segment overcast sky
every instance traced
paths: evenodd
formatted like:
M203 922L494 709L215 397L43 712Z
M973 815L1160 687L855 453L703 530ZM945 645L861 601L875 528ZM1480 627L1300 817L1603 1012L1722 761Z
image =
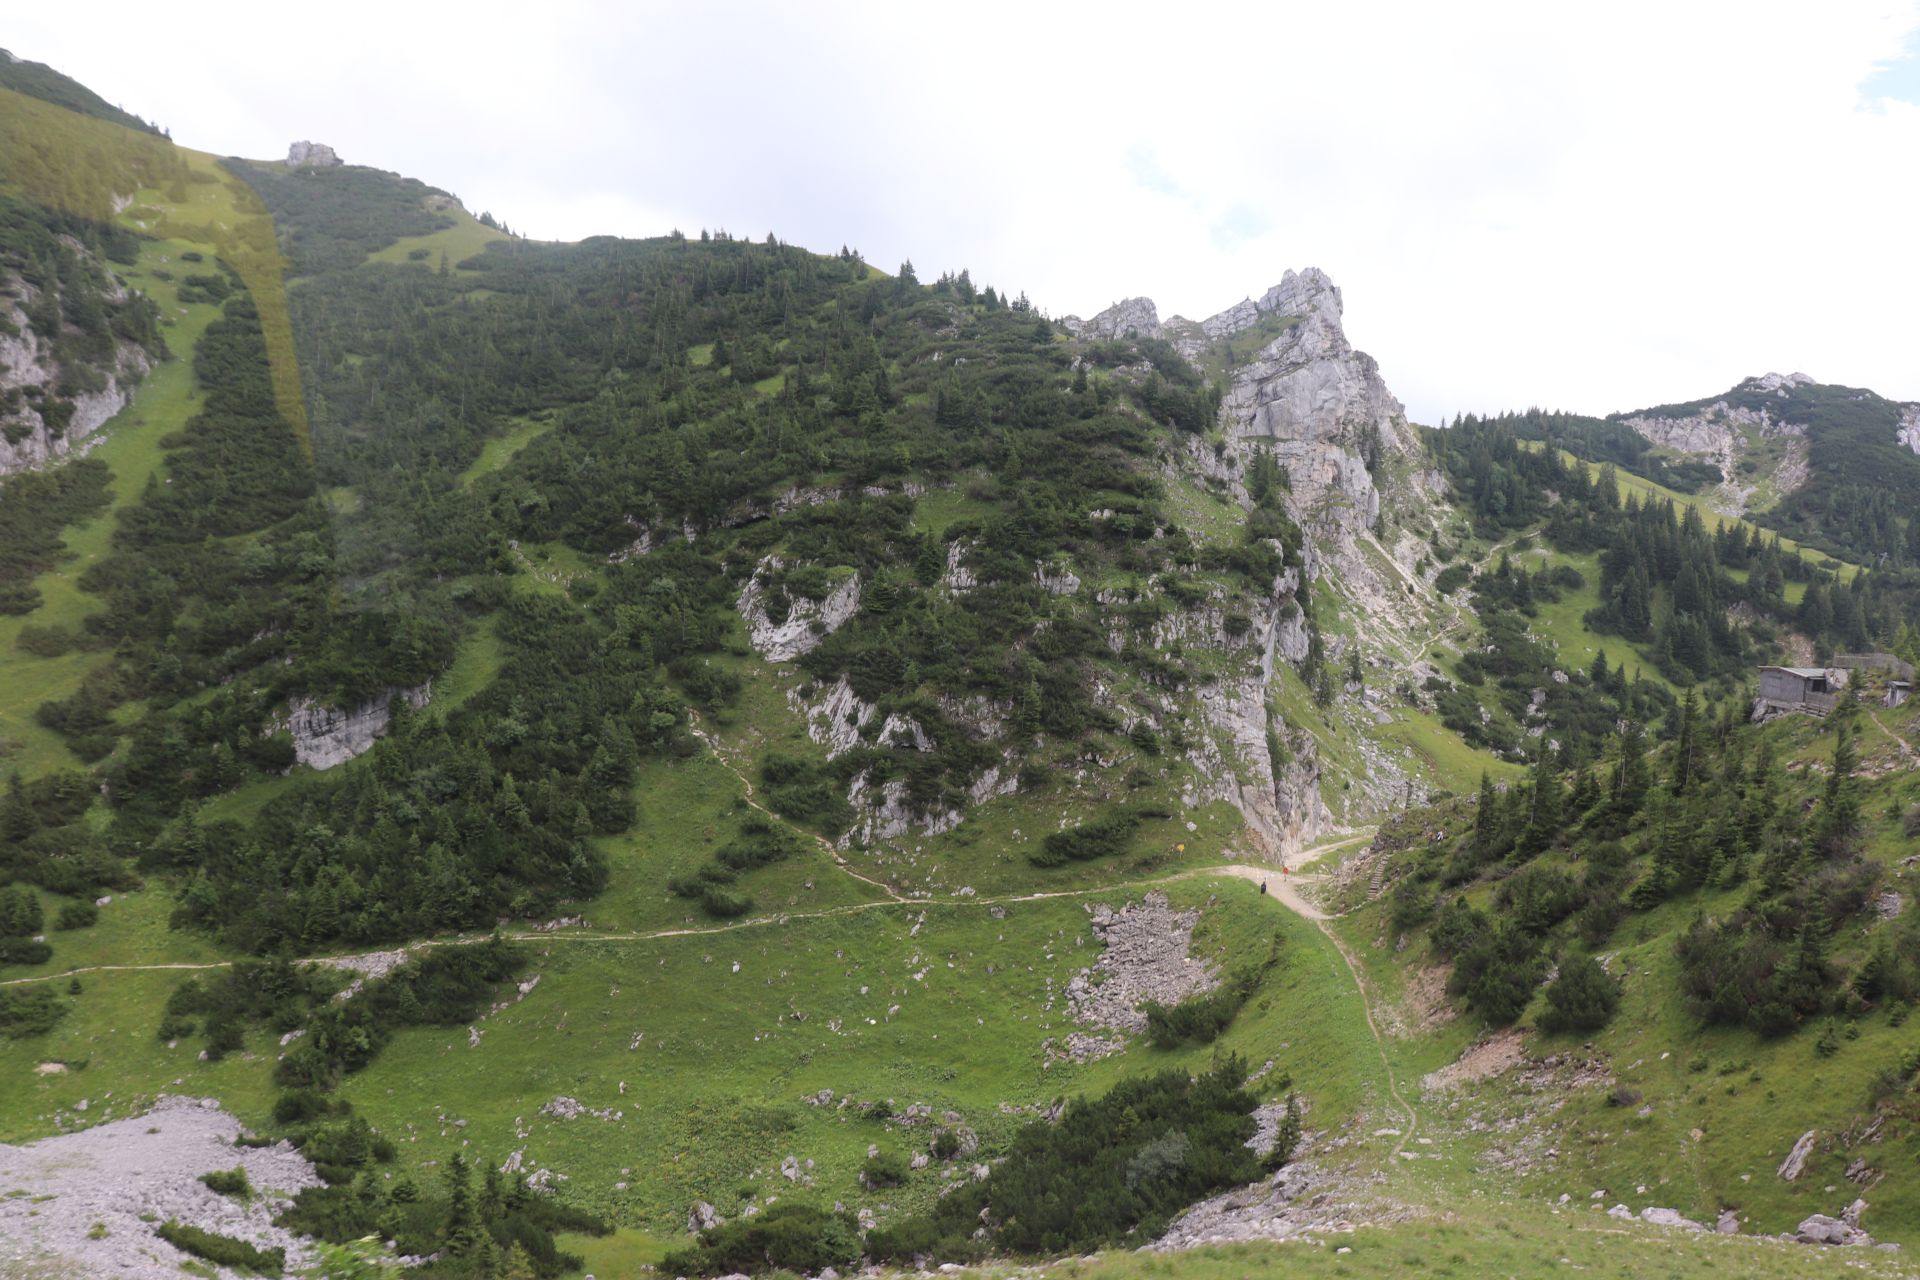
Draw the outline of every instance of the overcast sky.
M315 7L209 3L171 9L96 0L9 14L0 46L58 67L201 150L276 158L295 137L332 143L346 159L417 176L541 239L720 227L835 252L846 243L887 269L910 257L923 278L960 266L1055 313L1091 314L1123 296L1147 294L1168 314L1203 318L1309 264L1342 285L1351 340L1372 353L1416 420L1535 404L1601 413L1715 393L1754 373L1795 370L1920 401L1920 3L1431 4L914 4L359 3Z

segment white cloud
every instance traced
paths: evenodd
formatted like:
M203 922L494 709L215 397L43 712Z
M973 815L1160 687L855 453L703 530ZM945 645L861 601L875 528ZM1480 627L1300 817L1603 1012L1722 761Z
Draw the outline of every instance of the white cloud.
M1151 293L1165 312L1204 316L1274 282L1286 267L1321 265L1344 287L1352 338L1372 352L1417 417L1543 404L1601 412L1717 392L1746 374L1787 367L1920 400L1913 301L1919 295L1920 105L1862 91L1886 82L1920 16L1913 4L1627 3L1580 11L1536 4L799 6L793 5L336 5L323 16L245 4L202 5L191 22L154 23L150 8L117 3L16 17L6 39L17 54L51 62L203 149L277 156L295 136L332 142L347 158L421 176L534 236L641 235L706 225L833 250L850 243L887 268L910 256L924 275L960 266L1057 311L1090 312L1125 294Z

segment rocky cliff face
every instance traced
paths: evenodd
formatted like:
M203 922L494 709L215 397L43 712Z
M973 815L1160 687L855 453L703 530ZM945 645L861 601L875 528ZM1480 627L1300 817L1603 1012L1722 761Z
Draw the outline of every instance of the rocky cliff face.
M1371 357L1354 349L1344 334L1341 292L1322 270L1290 271L1270 290L1196 324L1176 317L1163 326L1182 353L1197 361L1210 344L1270 321L1290 320L1242 365L1231 369L1218 423L1226 441L1222 452L1192 440L1183 463L1246 501L1245 478L1257 453L1268 453L1286 469L1291 485L1287 508L1310 539L1304 575L1277 580L1256 626L1261 660L1256 672L1218 683L1203 694L1202 707L1218 738L1203 752L1222 759L1195 760L1210 795L1234 801L1269 854L1285 856L1332 828L1335 822L1319 791L1320 770L1311 737L1288 727L1267 706L1277 660L1297 663L1306 657L1307 633L1297 597L1318 586L1367 620L1360 633L1390 641L1413 634L1411 622L1437 605L1427 581L1413 570L1425 552L1424 529L1433 516L1438 488L1419 463L1419 442Z
M1684 417L1637 415L1620 419L1651 444L1716 465L1724 478L1712 493L1712 504L1719 511L1737 516L1777 500L1801 488L1810 476L1805 426L1779 420L1765 404L1756 409L1721 400ZM1803 373L1784 374L1771 373L1746 380L1737 390L1767 392L1783 397L1794 387L1814 384L1815 380ZM1920 444L1920 425L1916 425L1915 441Z
M1241 811L1257 853L1284 858L1336 825L1323 796L1314 739L1271 709L1277 662L1300 664L1311 641L1302 597L1329 598L1361 621L1364 663L1415 672L1424 658L1421 623L1441 606L1419 566L1427 550L1426 534L1442 511L1443 481L1421 463L1418 439L1371 357L1354 349L1344 333L1342 293L1322 270L1288 271L1277 285L1202 321L1160 317L1148 298L1129 298L1085 321L1070 317L1062 324L1082 338L1160 337L1196 366L1218 371L1223 341L1252 330L1272 335L1249 357L1227 366L1217 443L1188 437L1166 469L1170 483L1193 478L1250 506L1245 481L1257 454L1268 454L1287 470L1289 512L1308 537L1306 565L1277 579L1238 635L1227 635L1219 609L1207 604L1171 615L1155 629L1154 644L1236 653L1224 672L1197 685L1194 706L1206 728L1186 754L1196 778L1186 802L1228 801ZM1380 803L1418 789L1385 751L1362 749L1372 774L1348 793L1346 818L1361 818ZM1373 725L1389 714L1368 689L1369 704L1355 715ZM1328 657L1338 661L1347 642L1335 641Z
M391 688L349 709L340 709L322 705L309 698L292 698L286 717L269 725L269 732L288 732L293 737L296 761L318 770L327 770L365 753L384 734L391 721L393 702L397 697L416 709L425 706L431 697L431 683L411 688Z
M1329 637L1325 660L1336 669L1361 644L1360 663L1420 679L1437 598L1419 567L1445 486L1422 462L1418 439L1371 357L1353 349L1344 332L1341 294L1324 272L1309 268L1205 321L1161 320L1151 298L1128 298L1088 320L1066 319L1064 326L1085 340L1158 337L1225 383L1216 436L1176 435L1162 461L1169 485L1194 485L1251 507L1245 480L1261 453L1285 466L1291 487L1283 499L1307 538L1302 564L1285 571L1251 600L1222 588L1161 615L1141 638L1107 613L1132 599L1109 588L1090 592L1067 560L1036 562L1032 581L1052 596L1079 599L1116 653L1144 638L1156 651L1189 655L1190 686L1097 688L1095 696L1129 735L1137 728L1181 738L1181 803L1189 809L1224 800L1246 820L1245 851L1270 861L1285 859L1344 821L1358 821L1420 789L1386 744L1360 744L1365 774L1335 793L1341 813L1328 808L1315 736L1280 713L1281 667L1308 659L1314 608L1338 610L1365 641ZM999 763L976 778L969 792L924 812L911 808L903 782L856 775L847 794L857 816L848 840L895 843L945 833L965 820L965 809L1015 790L1022 754L1003 739L1009 707L990 707L954 717L1003 749ZM861 583L848 576L820 601L790 595L782 585L785 566L769 557L746 582L737 601L752 647L773 663L799 658L859 610ZM797 685L787 699L831 758L876 743L925 751L931 746L923 726L865 703L841 680L828 687ZM1387 722L1391 695L1355 684L1358 695L1329 710L1343 736ZM960 597L976 587L969 538L948 543L940 589ZM1076 784L1099 789L1116 761L1089 756L1065 768ZM1252 329L1263 339L1249 357L1243 341L1222 370L1222 341Z
M1899 442L1916 454L1920 454L1920 404L1903 405L1897 436Z
M343 163L330 145L302 140L293 142L290 146L286 164L292 168L319 168L339 166Z
M1353 349L1343 333L1341 292L1321 270L1288 272L1280 283L1260 298L1200 323L1209 338L1229 336L1271 315L1299 318L1234 372L1222 409L1221 426L1244 453L1266 448L1289 470L1299 511L1317 531L1347 543L1372 531L1379 521L1382 499L1374 476L1387 456L1411 456L1417 449L1401 405L1389 392L1372 358Z
M85 449L90 438L131 400L134 388L151 367L148 353L136 344L115 341L107 358L74 369L57 351L55 342L35 329L26 310L38 299L38 291L15 274L0 273L0 302L5 323L0 323L0 475L40 468ZM105 273L105 296L115 303L128 297L125 288Z
M1153 299L1137 297L1122 300L1086 321L1074 316L1063 317L1059 323L1077 336L1088 339L1111 339L1131 336L1137 338L1156 338L1163 335Z
M745 585L735 605L748 625L749 644L770 662L788 662L816 648L823 638L842 625L860 609L861 589L857 575L845 578L822 599L785 598L786 615L776 623L768 611L773 602L762 582L763 571L780 569L778 558L769 557Z

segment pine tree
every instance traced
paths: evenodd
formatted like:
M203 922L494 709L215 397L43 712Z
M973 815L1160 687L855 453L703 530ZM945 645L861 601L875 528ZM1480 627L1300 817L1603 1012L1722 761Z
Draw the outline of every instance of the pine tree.
M537 1274L532 1260L525 1247L516 1239L510 1247L504 1267L500 1274L503 1280L536 1280Z
M1689 688L1680 710L1680 719L1674 753L1672 789L1674 795L1681 796L1685 794L1694 780L1696 749L1696 721L1698 702L1694 691Z
M1524 859L1536 856L1553 844L1564 824L1565 797L1559 777L1552 768L1549 753L1542 749L1535 763L1530 791L1530 811L1526 827L1519 843L1519 855Z
M23 780L17 769L10 774L4 799L0 799L0 836L13 843L21 841L32 835L38 826L38 822L25 796Z
M1545 991L1547 1007L1539 1019L1540 1028L1550 1032L1597 1031L1610 1021L1619 1003L1620 993L1619 984L1609 976L1592 957L1583 952L1563 958L1558 975Z
M1878 941L1855 973L1851 984L1855 992L1864 1000L1875 1003L1886 994L1899 966L1884 935Z
M1639 811L1650 782L1641 732L1637 724L1628 721L1617 740L1617 756L1609 787L1607 811L1613 829L1621 832Z
M1303 1134L1302 1115L1297 1096L1290 1092L1288 1096L1285 1113L1277 1131L1273 1148L1268 1158L1270 1165L1278 1167L1288 1163L1300 1142Z
M1017 739L1022 742L1031 742L1039 733L1042 721L1043 705L1040 691L1035 673L1029 670L1025 684L1016 702L1013 719L1013 726Z
M468 1164L462 1152L455 1151L447 1162L445 1177L449 1197L444 1235L450 1252L457 1256L467 1256L475 1251L481 1238L488 1234L475 1215L472 1199Z
M1858 784L1854 775L1857 764L1853 727L1844 720L1837 725L1832 767L1814 824L1814 839L1817 846L1831 858L1850 852L1862 828Z
M1825 903L1820 902L1810 911L1797 936L1793 950L1779 980L1780 993L1788 1007L1802 1018L1814 1014L1826 1006L1828 990L1833 980L1833 973L1827 957L1827 940L1825 932Z
M1490 861L1493 857L1501 829L1500 798L1487 772L1483 770L1476 809L1472 846L1476 856L1480 861Z

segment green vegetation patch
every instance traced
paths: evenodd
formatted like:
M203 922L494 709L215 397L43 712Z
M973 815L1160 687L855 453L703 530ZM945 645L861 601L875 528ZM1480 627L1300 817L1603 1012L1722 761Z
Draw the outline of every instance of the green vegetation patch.
M931 1213L870 1234L867 1247L874 1257L906 1264L920 1254L949 1260L980 1258L988 1249L1049 1257L1111 1245L1136 1246L1159 1236L1174 1215L1213 1191L1254 1181L1264 1164L1252 1149L1254 1096L1244 1089L1245 1065L1231 1059L1195 1078L1180 1070L1126 1081L1099 1099L1075 1101L1058 1123L1032 1122L1018 1131L1007 1156L984 1182L970 1183L945 1196ZM1280 1162L1291 1154L1291 1146L1275 1153ZM986 1224L986 1240L975 1235Z
M181 1250L220 1266L230 1266L251 1274L276 1277L285 1273L285 1250L278 1247L263 1250L249 1242L170 1219L154 1229L158 1236Z

